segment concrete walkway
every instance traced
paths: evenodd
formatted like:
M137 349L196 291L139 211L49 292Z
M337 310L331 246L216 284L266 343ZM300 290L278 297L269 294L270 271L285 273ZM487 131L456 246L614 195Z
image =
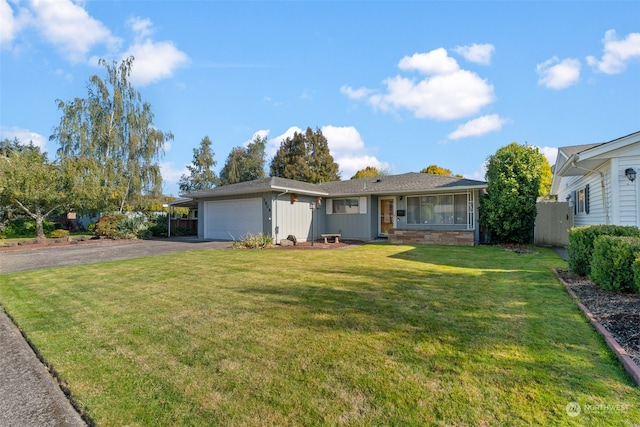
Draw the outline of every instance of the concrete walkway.
M4 310L0 306L0 427L87 426L67 398L54 378L41 362ZM193 238L174 238L170 239L142 241L106 241L51 247L33 247L25 246L19 250L0 250L0 273L6 273L69 265L74 265L135 258L160 254L203 249L221 249L230 247L232 243L197 240ZM0 305L3 298L0 294Z
M4 312L0 311L0 426L86 426L86 424L75 410L47 369L43 365L15 326Z

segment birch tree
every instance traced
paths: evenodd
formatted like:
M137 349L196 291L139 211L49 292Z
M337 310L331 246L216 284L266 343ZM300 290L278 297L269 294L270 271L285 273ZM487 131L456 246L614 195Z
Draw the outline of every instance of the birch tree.
M159 130L153 122L154 116L149 103L143 101L141 94L133 87L129 79L135 58L130 57L118 63L100 60L99 64L107 71L104 79L94 74L87 84L87 98L79 98L66 102L57 99L57 105L63 116L50 139L59 142L58 155L63 168L76 168L79 183L99 187L85 190L84 194L91 203L87 208L92 210L123 211L128 206L134 206L142 195L161 195L162 179L158 162L164 152L164 143L173 139L173 135Z

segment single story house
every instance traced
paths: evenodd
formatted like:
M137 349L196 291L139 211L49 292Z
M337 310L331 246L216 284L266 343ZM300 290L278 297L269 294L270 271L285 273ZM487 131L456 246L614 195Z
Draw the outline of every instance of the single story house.
M640 226L640 187L636 178L637 173L640 169L640 131L605 143L559 147L552 181L551 194L557 196L559 202L568 202L574 214L573 219L573 226L604 224Z
M198 210L198 237L205 239L237 240L249 234L255 235L261 233L271 235L276 243L292 234L299 241L317 240L323 234L340 234L340 238L367 241L386 236L390 242L471 245L478 244L480 237L478 222L479 197L486 190L487 182L420 173L403 174L314 184L276 177L272 177L229 185L183 195L188 201L175 202L173 206L188 206Z

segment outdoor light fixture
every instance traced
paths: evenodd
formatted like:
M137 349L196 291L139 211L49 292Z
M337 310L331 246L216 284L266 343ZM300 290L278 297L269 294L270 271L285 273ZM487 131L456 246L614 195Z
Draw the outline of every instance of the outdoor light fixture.
M636 171L632 168L627 168L625 171L625 175L632 183L636 178Z

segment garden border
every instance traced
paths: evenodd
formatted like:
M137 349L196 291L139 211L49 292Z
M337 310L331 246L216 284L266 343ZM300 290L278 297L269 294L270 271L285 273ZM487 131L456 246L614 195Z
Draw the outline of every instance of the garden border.
M631 358L624 348L615 340L609 331L605 329L603 325L597 321L595 317L587 307L580 302L580 298L571 290L567 282L564 281L556 269L553 269L554 273L558 279L565 287L567 291L576 302L578 306L594 327L604 338L606 343L611 350L615 353L617 358L622 362L624 368L631 376L638 387L640 387L640 368Z

